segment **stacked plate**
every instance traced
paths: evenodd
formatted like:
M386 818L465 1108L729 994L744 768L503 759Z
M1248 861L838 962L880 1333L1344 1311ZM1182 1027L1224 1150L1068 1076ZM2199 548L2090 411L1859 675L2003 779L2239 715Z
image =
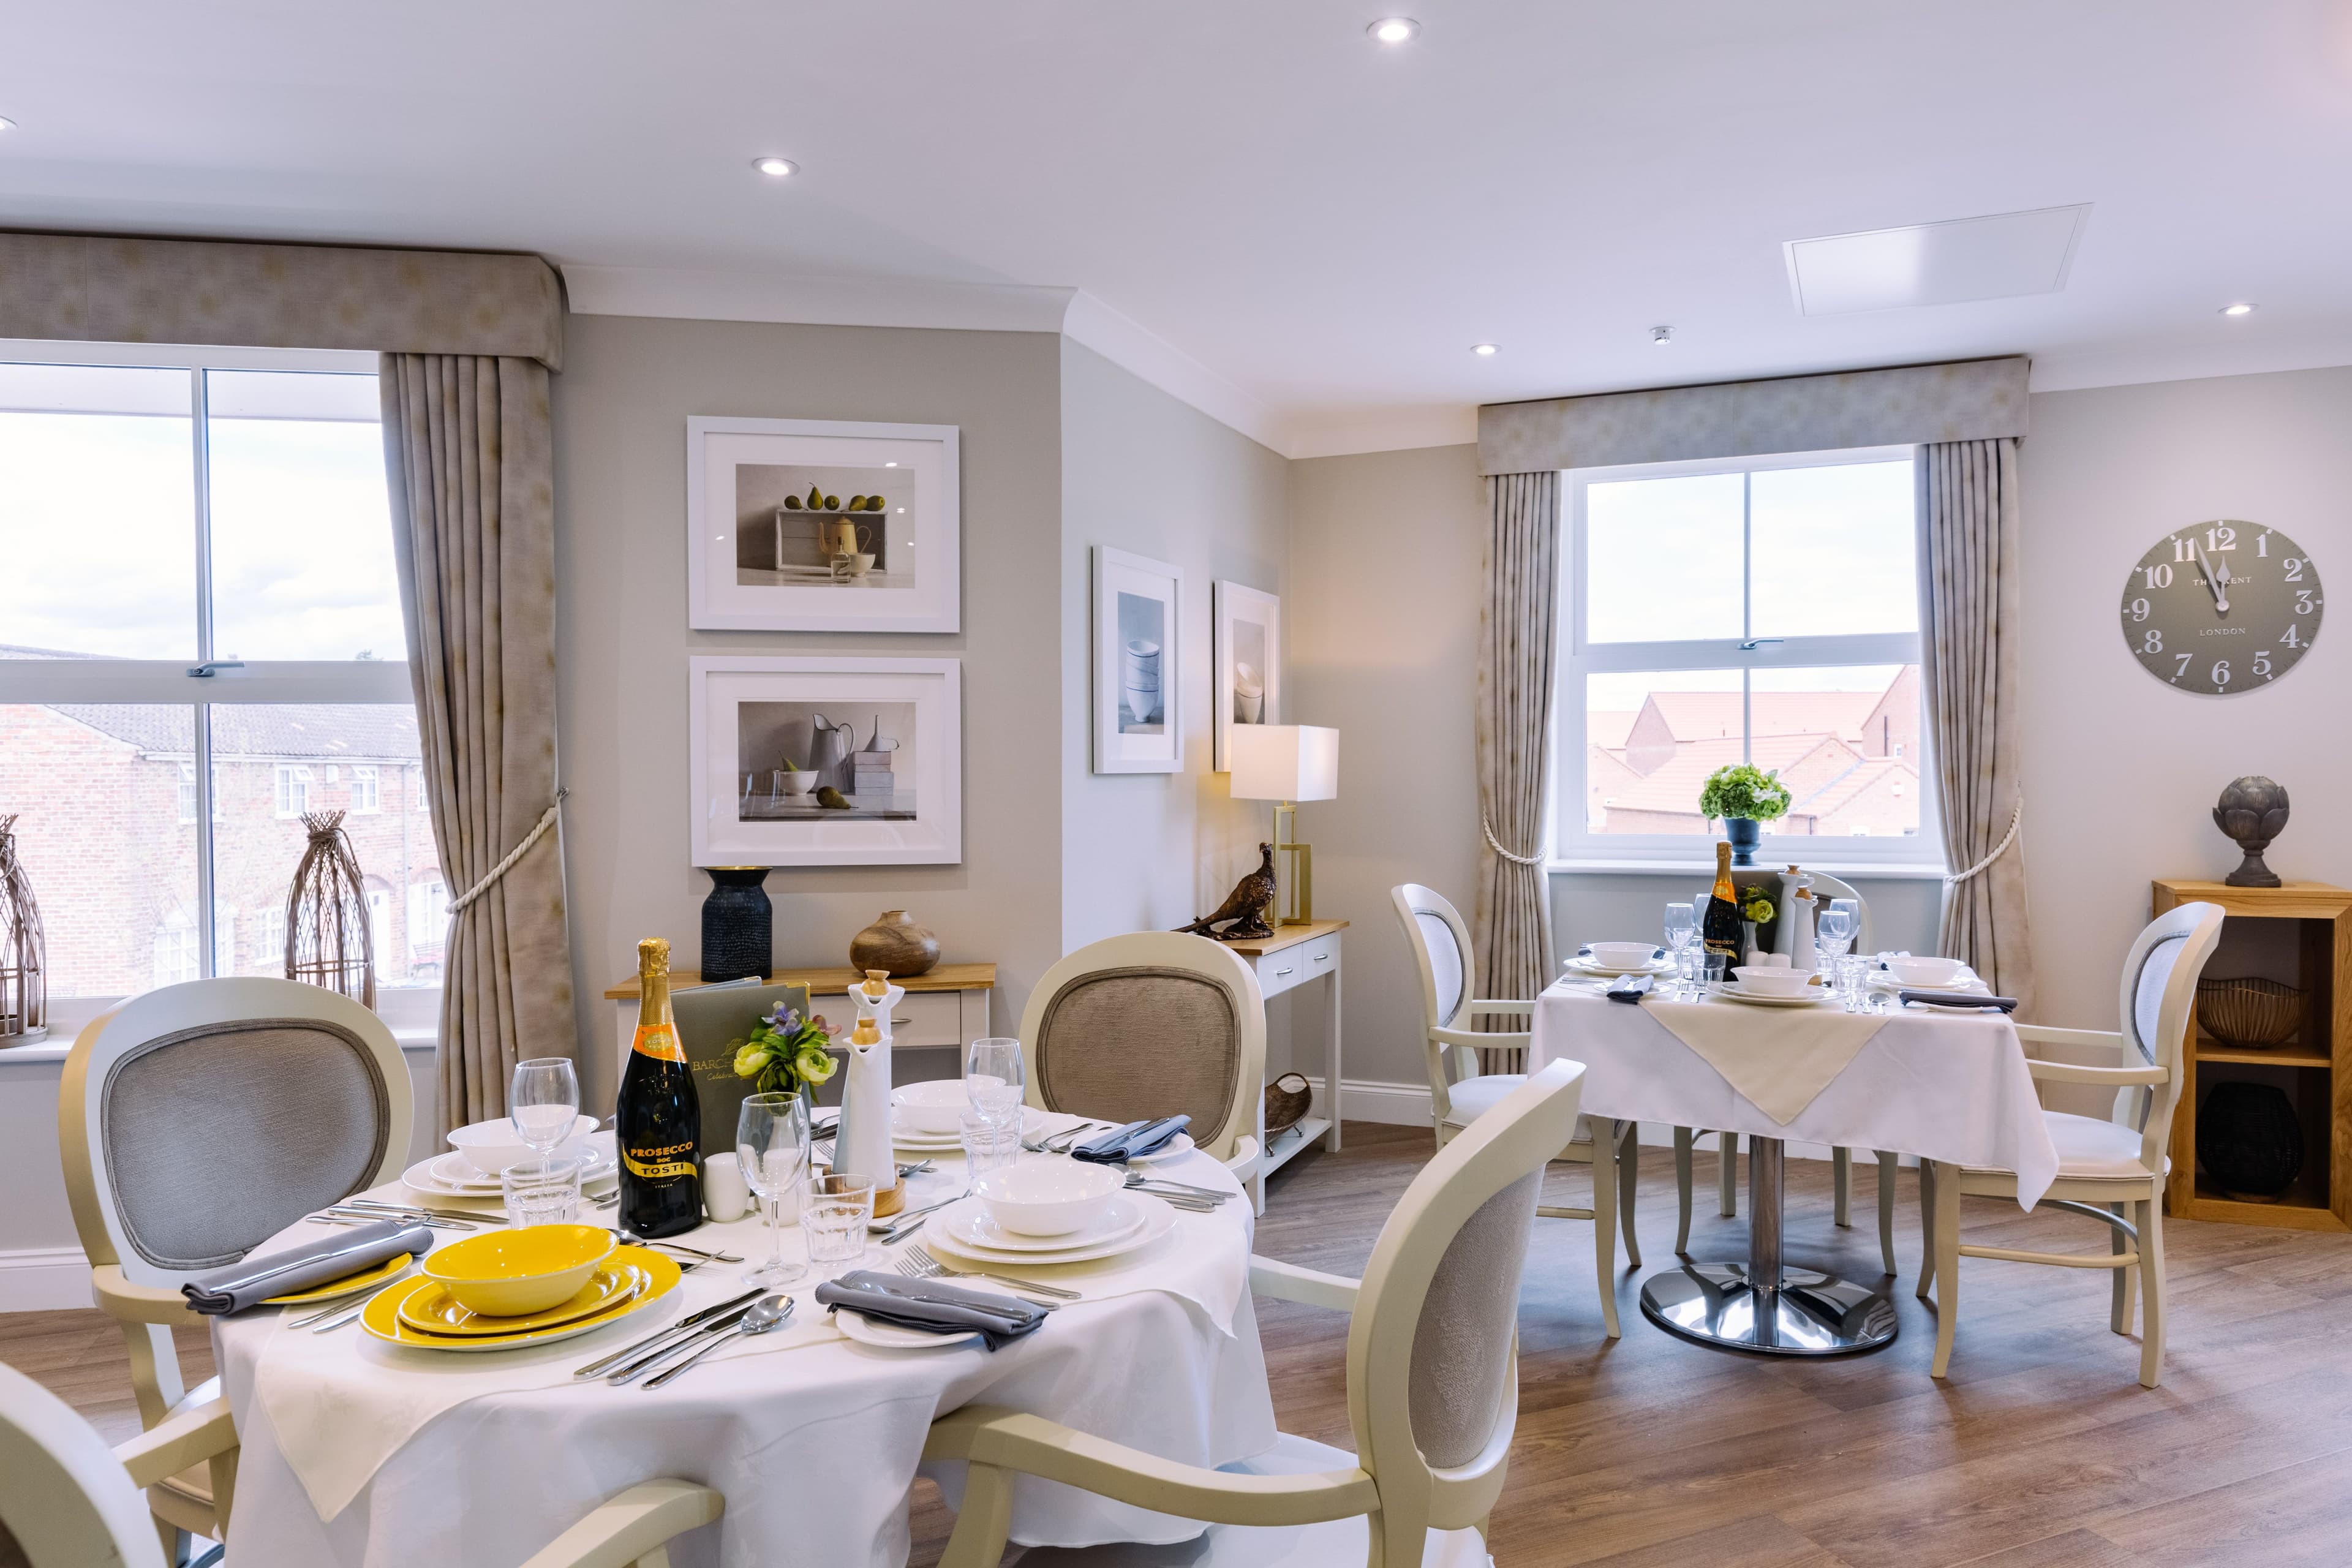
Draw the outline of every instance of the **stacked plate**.
M402 1182L415 1192L438 1196L499 1200L503 1197L499 1176L481 1173L462 1152L454 1150L418 1163L404 1172ZM587 1140L582 1181L584 1191L608 1186L617 1180L618 1168L611 1131L594 1133Z
M381 1341L407 1347L465 1353L480 1353L546 1343L586 1334L621 1320L653 1303L677 1286L681 1276L677 1263L650 1249L621 1245L607 1256L580 1291L557 1306L527 1315L493 1317L472 1312L457 1301L441 1283L428 1278L413 1279L379 1292L367 1305L359 1320L367 1332Z
M1174 1208L1150 1194L1127 1190L1115 1195L1098 1218L1079 1229L1053 1237L1029 1236L1005 1228L990 1216L978 1196L963 1198L933 1214L925 1224L924 1243L952 1258L982 1266L1036 1266L1089 1261L1125 1254L1149 1246L1175 1227L1178 1216Z
M1713 983L1708 988L1710 994L1723 999L1754 1005L1802 1008L1822 1006L1835 1002L1835 997L1826 987L1815 986L1807 994L1794 995L1752 990L1735 981Z
M961 1146L960 1131L941 1133L912 1129L894 1114L892 1131L893 1146L901 1150L938 1152L959 1152ZM1046 1125L1046 1113L1033 1108L1024 1108L1023 1113L1023 1138L1033 1142L1043 1133Z
M1672 973L1674 962L1660 950L1639 943L1605 943L1588 947L1562 964L1568 974L1597 978L1644 973L1656 974Z

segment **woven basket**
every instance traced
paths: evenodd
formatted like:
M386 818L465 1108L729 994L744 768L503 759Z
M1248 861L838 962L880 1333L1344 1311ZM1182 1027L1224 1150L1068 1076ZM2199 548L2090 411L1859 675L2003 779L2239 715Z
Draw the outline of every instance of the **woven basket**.
M1265 1093L1265 1116L1266 1135L1270 1139L1295 1125L1307 1115L1311 1104L1311 1086L1302 1075L1294 1072L1283 1075L1266 1088Z
M2294 1038L2302 1024L2305 994L2302 989L2263 978L2201 979L2198 984L2197 1016L2206 1032L2227 1047L2261 1050L2284 1045Z

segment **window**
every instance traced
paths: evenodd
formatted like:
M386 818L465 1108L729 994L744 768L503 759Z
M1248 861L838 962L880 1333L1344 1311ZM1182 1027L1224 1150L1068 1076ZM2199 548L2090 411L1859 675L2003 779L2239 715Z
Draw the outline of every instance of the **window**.
M1817 856L1843 863L1936 863L1942 859L1930 791L1923 789L1913 451L1898 448L1570 471L1566 474L1555 847L1566 859L1692 862L1719 828L1699 814L1703 781L1722 765L1747 763L1775 774L1794 795L1789 815L1767 826L1765 858ZM1834 836L1834 851L1790 840Z
M352 770L350 812L361 815L375 814L381 811L381 804L378 769L371 765L355 765Z
M0 559L8 562L9 612L0 626L0 801L18 813L17 843L44 913L53 998L111 997L205 974L279 972L286 893L307 842L299 814L330 802L320 783L330 765L349 771L356 815L346 826L363 870L396 890L439 864L429 819L367 815L385 769L399 776L421 763L393 558L373 354L0 341ZM438 984L438 965L420 973L398 942L378 955L379 985ZM234 913L249 915L243 949Z

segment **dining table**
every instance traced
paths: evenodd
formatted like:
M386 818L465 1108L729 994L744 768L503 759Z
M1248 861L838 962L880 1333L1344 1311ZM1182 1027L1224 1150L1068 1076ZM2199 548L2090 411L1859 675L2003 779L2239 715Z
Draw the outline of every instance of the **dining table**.
M1850 1011L1838 996L1820 996L1789 1005L1733 1000L1715 987L1667 995L1661 987L1626 997L1608 994L1615 981L1568 973L1538 998L1528 1050L1528 1071L1564 1058L1586 1064L1582 1102L1588 1118L1736 1132L1750 1139L1748 1249L1745 1258L1688 1263L1651 1275L1641 1289L1643 1316L1679 1338L1724 1348L1788 1356L1821 1356L1878 1350L1895 1339L1899 1325L1887 1281L1858 1281L1787 1261L1783 1236L1786 1145L1790 1142L1897 1152L1954 1163L2016 1172L2020 1205L2030 1210L2056 1175L2057 1157L2016 1030L2005 1011L1905 1004L1880 990ZM1614 1137L1595 1137L1595 1150L1615 1151ZM1613 1180L1613 1173L1596 1167L1595 1181Z
M1095 1261L1002 1270L1069 1292L1035 1331L990 1351L980 1341L898 1348L852 1341L813 1295L821 1279L856 1268L892 1271L919 1238L919 1226L894 1244L869 1234L863 1257L785 1286L794 1314L774 1332L734 1340L658 1388L575 1377L579 1369L690 1313L744 1293L743 1275L768 1258L771 1237L757 1216L700 1226L675 1242L748 1260L695 1264L661 1300L591 1334L496 1353L457 1354L383 1342L356 1324L325 1332L291 1325L297 1308L262 1308L211 1320L214 1349L242 1446L227 1544L244 1568L392 1568L427 1562L454 1568L514 1568L608 1497L647 1479L682 1478L723 1493L724 1517L672 1543L675 1568L898 1568L908 1559L909 1493L922 1472L960 1500L961 1466L924 1467L920 1455L932 1421L975 1400L1030 1412L1180 1463L1215 1468L1265 1452L1277 1436L1247 1282L1253 1209L1223 1163L1196 1151L1150 1165L1151 1176L1232 1194L1208 1212L1178 1212L1174 1228L1139 1250ZM1187 1542L1202 1525L1026 1477L1013 1496L1011 1539L1025 1546ZM950 1152L905 1179L910 1211L965 1192L964 1160ZM499 1220L498 1205L419 1194L394 1182L371 1196ZM328 1235L317 1220L294 1224L257 1253ZM583 1220L610 1226L615 1210L583 1201ZM806 1255L796 1226L781 1241L787 1258ZM479 1231L436 1230L436 1247Z

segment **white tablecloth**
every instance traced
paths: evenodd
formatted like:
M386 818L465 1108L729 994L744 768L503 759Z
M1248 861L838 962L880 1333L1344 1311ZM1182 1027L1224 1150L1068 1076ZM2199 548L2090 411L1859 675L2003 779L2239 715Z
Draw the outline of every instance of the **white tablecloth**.
M1649 1004L1612 1003L1588 985L1563 980L1538 999L1528 1070L1564 1058L1587 1064L1581 1103L1587 1114L1874 1150L1890 1150L2018 1173L2020 1203L2030 1209L2056 1174L2057 1159L2014 1026L2004 1015L1903 1010L1889 1015L1817 1094L1785 1121L1767 1113L1654 1016ZM1824 1032L1848 1030L1857 1020L1833 1011L1770 1010L1712 999L1700 1005L1729 1020L1773 1019L1749 1035L1756 1052L1770 1052L1793 1019L1815 1018ZM1710 1047L1720 1053L1727 1042L1717 1034Z
M1276 1433L1245 1277L1253 1218L1238 1196L1212 1215L1180 1215L1178 1229L1129 1263L1070 1267L1047 1277L1090 1295L1005 1349L875 1350L841 1338L812 1298L816 1276L786 1289L800 1303L793 1328L718 1352L661 1390L571 1383L569 1372L700 1306L739 1293L746 1266L709 1265L688 1273L668 1299L612 1329L513 1355L443 1355L383 1345L353 1325L327 1335L279 1331L275 1309L215 1321L213 1341L243 1446L230 1542L240 1568L392 1568L426 1561L454 1568L512 1568L601 1501L637 1480L669 1475L710 1485L727 1494L726 1518L672 1549L677 1568L898 1568L908 1553L906 1500L930 1420L974 1400L1012 1405L1183 1462L1213 1467L1265 1451ZM1025 1479L1014 1502L1013 1540L1026 1545L1187 1540L1200 1526ZM679 1237L688 1245L764 1258L767 1233L751 1219ZM1241 1192L1223 1165L1198 1153L1159 1168L1177 1181ZM908 1179L911 1206L961 1189L961 1161L942 1161L940 1173ZM898 1252L869 1246L865 1266L888 1268ZM289 1229L273 1247L315 1234L308 1225ZM300 1435L299 1465L280 1425ZM383 1196L418 1201L395 1183Z

